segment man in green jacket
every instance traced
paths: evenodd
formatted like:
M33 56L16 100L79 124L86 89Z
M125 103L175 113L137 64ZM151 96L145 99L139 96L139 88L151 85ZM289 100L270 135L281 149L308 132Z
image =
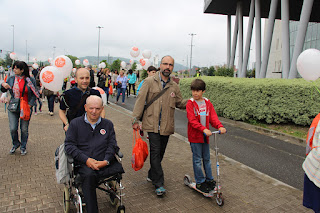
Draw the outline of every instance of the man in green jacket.
M142 130L148 132L150 149L150 163L151 167L149 170L147 180L152 182L156 189L156 194L160 196L165 193L164 182L164 176L161 164L170 135L174 133L174 113L176 107L185 109L187 101L182 99L181 93L179 87L170 77L174 67L174 59L170 56L164 56L161 61L160 70L154 76L146 78L141 88L133 110L133 120L132 125L133 129L138 130L139 128L139 120L142 116ZM148 103L158 95L163 89L167 90L144 111L145 103Z

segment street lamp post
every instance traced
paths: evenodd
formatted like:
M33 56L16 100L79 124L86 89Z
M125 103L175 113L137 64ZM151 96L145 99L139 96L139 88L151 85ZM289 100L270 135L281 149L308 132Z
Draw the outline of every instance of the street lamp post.
M192 33L188 35L192 36L191 37L191 46L190 61L190 68L189 77L191 77L192 65L192 47L194 46L193 43L193 36L197 34Z
M104 27L99 26L95 27L99 29L98 38L98 59L97 66L99 63L99 55L100 41L100 29Z
M13 27L13 48L12 52L14 52L14 25L10 25Z

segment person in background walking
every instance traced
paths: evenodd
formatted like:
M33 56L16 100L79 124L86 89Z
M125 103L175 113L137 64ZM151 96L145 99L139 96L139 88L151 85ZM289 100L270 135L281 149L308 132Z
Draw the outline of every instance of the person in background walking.
M51 116L55 115L54 114L54 102L56 97L56 93L48 89L44 88L42 90L42 94L47 97L48 102L48 106L49 112L47 113Z
M111 81L112 81L111 79L110 70L107 68L105 76L106 76L106 79L104 89L105 92L107 97L107 104L109 104L109 88L111 85Z
M128 72L128 79L129 89L128 94L130 97L131 87L132 85L134 96L136 95L135 86L135 82L136 84L137 77L135 73L134 74L132 69L131 68Z
M39 85L41 84L40 79L40 70L38 69L33 69L32 71L32 75L36 82L36 87L37 91L40 91L41 86ZM42 108L41 93L40 94L39 98L38 96L35 102L34 109L35 115L37 115L37 100L39 104L39 112L42 112Z
M9 150L10 154L14 154L16 150L21 146L20 150L22 155L27 155L27 147L26 147L29 135L28 128L31 117L32 110L32 106L34 106L36 99L39 95L37 90L35 86L36 83L34 78L30 77L28 65L22 61L16 61L13 66L14 76L10 76L6 82L1 83L1 91L5 92L10 89L11 91L12 98L20 99L22 97L26 101L27 101L31 111L29 120L24 120L20 118L20 107L17 112L12 112L8 110L8 114L10 131L13 147ZM20 119L21 141L20 143L19 139L18 132L18 127L19 121Z
M146 77L149 77L154 76L157 71L157 70L154 66L150 66L149 68L148 66L147 72L148 76ZM142 85L144 81L145 80L142 80L139 85L137 89L137 96L139 91L140 90Z
M94 70L92 69L92 65L88 65L87 68L89 70L90 74L90 82L89 87L91 88L95 87L96 83L95 85L94 74Z
M116 82L118 75L118 71L116 70L115 69L112 75L112 79L110 80L112 80L113 88L113 95L114 95L118 94L116 93L117 91Z
M116 80L117 86L117 95L116 102L114 103L118 103L119 98L122 93L122 104L124 105L125 100L125 96L127 85L128 78L124 75L124 70L121 70L119 75Z

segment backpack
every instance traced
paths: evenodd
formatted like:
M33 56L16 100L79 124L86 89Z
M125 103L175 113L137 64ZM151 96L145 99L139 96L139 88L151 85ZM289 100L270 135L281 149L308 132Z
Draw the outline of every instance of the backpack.
M68 158L64 148L64 143L57 147L57 148L55 152L55 166L57 183L60 184L67 184L70 179L70 176L72 169L71 165L68 162Z

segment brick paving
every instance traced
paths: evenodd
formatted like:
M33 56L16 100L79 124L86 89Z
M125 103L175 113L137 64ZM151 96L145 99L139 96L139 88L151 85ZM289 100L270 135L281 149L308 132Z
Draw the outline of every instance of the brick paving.
M118 144L124 154L123 165L126 172L123 177L123 183L125 190L124 204L127 212L231 212L312 212L302 206L302 191L295 189L257 172L237 162L231 160L224 156L220 156L220 168L223 195L225 199L225 205L219 208L214 199L205 197L184 185L183 180L184 175L188 174L193 178L191 151L187 143L175 136L171 136L163 162L163 166L165 174L165 187L168 193L162 198L158 198L155 194L153 185L145 180L149 166L149 158L142 170L136 172L131 167L132 134L130 114L118 106L110 105L106 107L107 118L113 121L115 128ZM65 136L57 113L58 105L56 104L56 112L54 116L49 116L46 101L42 113L32 116L29 128L29 138L27 148L28 152L27 156L21 156L19 150L13 155L8 154L11 144L7 115L4 111L4 104L0 104L0 162L1 167L0 178L0 212L63 212L62 202L63 194L63 185L56 185L54 165L54 153L57 146L63 142ZM111 205L106 194L98 191L98 204L101 212L116 212L115 208ZM212 149L212 160L214 166L214 154ZM75 208L72 206L73 213Z

